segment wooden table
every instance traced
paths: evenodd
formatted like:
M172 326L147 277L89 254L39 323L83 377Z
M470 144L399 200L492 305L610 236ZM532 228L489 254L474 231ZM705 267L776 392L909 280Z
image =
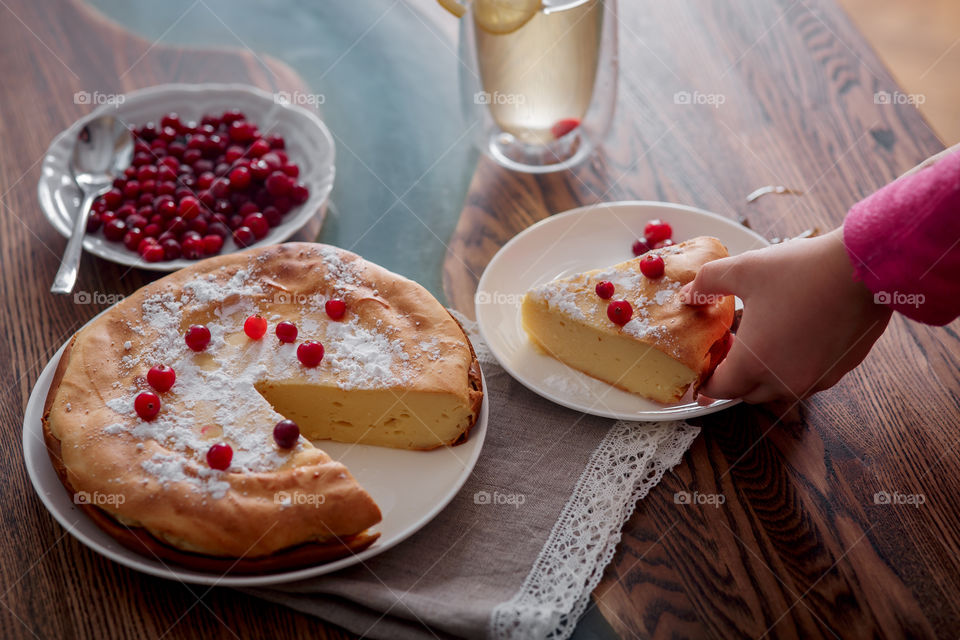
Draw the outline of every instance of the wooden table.
M781 415L765 407L738 407L700 421L704 431L682 464L639 504L595 597L592 619L602 618L620 636L916 637L955 634L960 617L960 459L954 451L960 438L960 325L931 329L896 317L866 362L836 387ZM895 83L832 0L747 0L737 3L623 1L620 11L622 72L617 116L610 144L574 172L542 176L513 174L480 159L447 250L442 273L447 300L469 314L476 279L493 253L515 233L545 216L582 204L623 199L665 200L694 205L732 217L745 213L756 230L771 237L836 226L851 204L942 147L918 113L907 104L878 104L875 93L898 91ZM181 50L135 37L76 1L4 0L0 3L0 239L2 385L3 548L0 552L0 637L352 637L312 618L227 590L185 586L134 573L89 551L58 526L34 494L23 466L20 441L23 408L39 371L60 343L100 309L47 293L64 242L41 216L34 193L43 153L53 135L89 110L70 99L78 90L122 91L166 81L243 81L273 90L304 88L296 73L281 62L243 50ZM78 288L89 291L129 293L154 277L87 257ZM723 506L674 504L673 494L682 490L723 494ZM749 206L743 196L766 183L802 189L804 196L768 196ZM682 91L724 96L721 106L677 104L673 95ZM875 492L923 495L921 506L875 504ZM445 19L427 4L419 8L425 21ZM452 25L436 27L447 38Z

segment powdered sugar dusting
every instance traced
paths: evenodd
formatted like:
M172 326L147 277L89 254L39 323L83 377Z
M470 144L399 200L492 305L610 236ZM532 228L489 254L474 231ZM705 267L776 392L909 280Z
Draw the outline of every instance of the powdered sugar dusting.
M162 395L163 408L153 421L140 420L134 410L134 398L143 388L114 385L117 395L106 400L106 405L119 418L101 429L105 435L135 438L141 451L145 442L155 441L166 450L141 463L141 468L164 486L180 482L216 499L225 496L230 487L229 473L252 473L274 470L287 463L292 451L278 449L273 440L271 426L282 418L259 393L257 385L268 380L282 380L298 375L352 389L395 387L409 383L418 371L399 336L399 329L379 319L370 327L351 314L341 321L330 321L323 310L324 297L319 295L300 306L300 316L292 319L300 330L299 340L321 340L327 353L320 367L304 369L296 359L296 345L281 343L270 335L259 341L237 340L247 315L259 312L264 292L256 273L242 268L228 277L222 272L199 276L185 283L179 297L168 291L156 293L141 302L142 325L129 325L130 330L145 337L120 357L126 372L137 372L160 362L171 366L178 376L174 387ZM359 271L335 249L324 247L318 249L334 287L371 286L361 280ZM182 330L186 315L207 307L213 315L203 323L211 332L211 341L204 353L196 354L185 347ZM219 440L229 443L234 451L230 468L225 473L207 467L204 457L210 446ZM443 357L435 338L410 345L411 350L419 346L427 361Z

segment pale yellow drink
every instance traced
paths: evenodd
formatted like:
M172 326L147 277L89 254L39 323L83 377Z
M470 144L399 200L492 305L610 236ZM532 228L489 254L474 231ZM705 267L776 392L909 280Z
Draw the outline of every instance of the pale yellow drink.
M479 99L487 102L492 116L502 130L511 134L524 143L538 145L550 143L560 133L565 133L584 117L591 102L596 77L604 7L600 0L586 0L548 9L541 8L510 23L491 24L486 8L497 9L498 0L476 0L474 22L477 56L483 92Z

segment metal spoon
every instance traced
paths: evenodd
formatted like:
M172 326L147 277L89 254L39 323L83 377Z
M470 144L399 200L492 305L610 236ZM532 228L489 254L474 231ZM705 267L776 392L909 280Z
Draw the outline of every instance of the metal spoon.
M134 144L133 137L126 125L113 116L102 116L85 124L78 134L70 164L70 169L75 181L83 193L82 203L74 219L73 231L65 249L61 264L50 291L59 294L69 294L75 285L82 253L83 238L85 233L88 215L95 199L110 189L113 181L131 162Z

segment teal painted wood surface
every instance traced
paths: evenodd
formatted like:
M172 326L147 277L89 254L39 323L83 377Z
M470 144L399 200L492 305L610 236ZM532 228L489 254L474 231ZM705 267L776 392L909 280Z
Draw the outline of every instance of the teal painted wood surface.
M237 47L279 59L294 69L317 96L318 108L337 141L337 175L332 197L333 207L317 240L349 249L421 283L442 300L441 271L446 244L457 221L477 157L464 133L465 127L460 109L456 62L441 34L402 2L382 0L351 0L347 2L299 2L295 0L225 0L145 2L122 0L93 0L90 4L127 29L151 41L195 47Z

